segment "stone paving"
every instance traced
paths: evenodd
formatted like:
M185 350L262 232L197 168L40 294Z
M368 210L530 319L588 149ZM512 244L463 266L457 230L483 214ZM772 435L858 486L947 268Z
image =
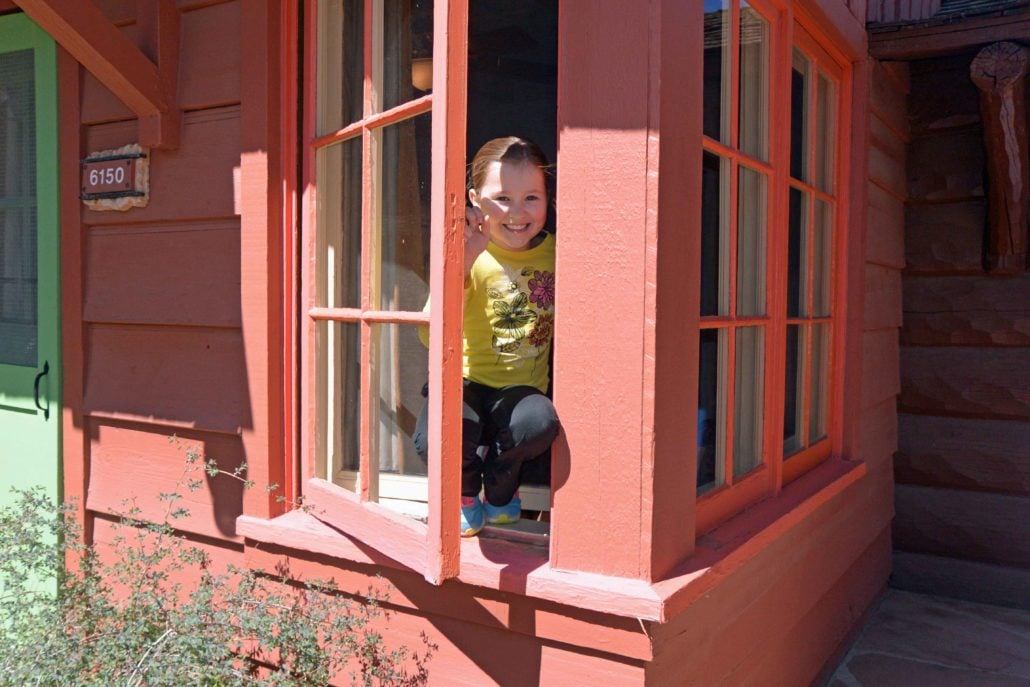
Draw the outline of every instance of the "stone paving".
M825 687L1030 687L1030 612L890 589Z

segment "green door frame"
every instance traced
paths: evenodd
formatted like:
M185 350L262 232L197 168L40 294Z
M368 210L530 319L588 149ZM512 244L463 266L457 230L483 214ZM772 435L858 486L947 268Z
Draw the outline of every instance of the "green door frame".
M0 504L10 500L9 489L13 486L43 485L56 498L61 496L60 472L61 380L60 285L57 88L57 57L55 41L24 13L0 17L0 54L29 50L33 53L35 105L37 288L37 360L34 366L0 364ZM0 209L4 208L4 199L0 196Z

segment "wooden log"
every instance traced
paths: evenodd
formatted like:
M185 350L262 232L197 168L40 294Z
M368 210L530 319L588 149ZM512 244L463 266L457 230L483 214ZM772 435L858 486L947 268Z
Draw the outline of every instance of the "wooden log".
M1014 421L970 419L921 415L900 414L897 419L898 450L893 463L896 483L1004 493L1030 497L1030 423Z
M907 169L908 175L907 190L912 201L937 203L967 200L984 196L984 178L982 172L984 161L982 137L977 127L956 129L947 129L914 137L908 149Z
M899 410L921 414L1020 420L1030 420L1030 366L1026 365L1027 351L1021 348L959 347L902 347L900 356L901 374L901 394L899 400Z
M968 276L932 277L907 276L903 284L904 318L901 339L903 345L926 345L930 346L963 345L1030 346L1030 274L1002 280L980 274Z
M928 205L910 205L906 208L905 237L904 245L906 274L982 274L982 231L986 210L984 201L980 199L960 202Z
M1030 570L986 564L947 557L918 554L894 551L891 575L891 587L921 593L963 599L980 603L1030 610Z
M1027 139L1027 110L1024 78L1030 69L1030 50L1015 43L999 41L981 50L971 64L970 73L972 79L981 92L980 100L988 162L989 194L989 226L987 252L987 270L994 273L1015 273L1025 269L1027 262L1028 208L1030 204L1030 151Z
M1018 496L904 485L897 485L895 492L894 546L896 550L918 553L952 557L1023 568L1030 568L1030 537L1026 537L1026 523L1030 521L1030 499Z

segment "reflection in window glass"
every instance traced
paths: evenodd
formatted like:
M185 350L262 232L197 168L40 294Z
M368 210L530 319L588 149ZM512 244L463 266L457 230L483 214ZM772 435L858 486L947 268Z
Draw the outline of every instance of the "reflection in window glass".
M769 24L759 12L742 2L740 12L739 140L739 147L743 152L763 160L767 158L767 126L769 111L768 75L769 57Z
M728 198L728 185L723 182L729 167L728 161L705 151L703 155L702 184L701 289L701 316L724 314L728 314L728 271L725 266L726 252L725 238L727 215L724 207Z
M316 434L316 476L344 484L343 475L344 471L355 471L359 469L360 391L360 324L319 321L316 330L316 372L313 382L316 388L318 430Z
M718 391L724 387L725 377L722 362L725 358L724 331L706 328L700 332L700 350L698 416L697 490L699 494L723 483L725 420L725 397Z
M797 325L788 325L786 335L786 355L784 433L784 455L788 456L802 448L803 444L801 435L803 423L804 405L805 343L805 329Z
M766 180L763 174L741 166L739 170L737 252L737 314L745 316L765 314L766 268L766 220L767 216L766 189Z
M813 243L813 288L812 303L813 317L830 316L831 291L832 225L832 205L818 198L815 203L815 221Z
M379 186L379 289L378 302L372 301L376 309L416 311L422 309L428 294L428 280L430 192L431 114L427 113L388 127L377 133L376 138L381 144L381 182Z
M432 91L433 23L433 4L431 0L383 0L383 109L387 110Z
M729 112L729 87L731 75L730 54L730 30L731 26L728 0L704 0L704 76L703 99L703 134L725 143L729 143L729 135L727 119Z
M378 400L375 422L377 429L377 446L373 454L378 456L380 476L384 473L394 473L402 475L427 475L426 462L418 456L412 439L418 414L425 401L421 392L428 375L428 351L419 339L417 326L391 325L374 325L373 332L375 351L373 366L377 388L372 397Z
M834 86L823 73L819 73L817 81L816 105L817 109L816 118L816 176L815 185L821 190L832 193L835 139L834 134L834 123L836 114L834 105L835 101Z
M340 129L362 118L363 114L364 60L363 27L364 23L364 0L324 0L318 3L318 42L321 48L318 52L317 133L323 135Z
M815 324L812 328L812 355L811 374L809 435L808 439L810 444L826 436L827 420L827 409L829 370L829 324Z
M735 480L762 464L762 451L764 356L764 327L743 327L736 330L735 382L733 456L733 472Z
M362 181L361 138L355 138L317 150L316 162L319 182L316 195L318 223L317 238L317 305L325 307L360 307Z
M807 285L807 253L808 231L807 212L808 208L807 194L791 186L789 194L788 241L788 252L787 297L786 301L788 317L798 317L806 311Z
M802 53L795 49L791 77L791 105L790 176L802 181L808 181L808 121L809 63Z

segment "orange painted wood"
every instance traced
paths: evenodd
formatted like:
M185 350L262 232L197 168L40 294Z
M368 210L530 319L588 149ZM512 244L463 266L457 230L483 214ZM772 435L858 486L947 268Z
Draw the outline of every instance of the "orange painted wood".
M137 0L137 23L141 40L141 51L157 65L160 87L169 105L156 114L141 115L139 121L139 136L141 146L174 150L179 144L182 114L177 102L180 38L180 16L174 0Z
M240 107L229 107L184 114L182 136L179 151L152 151L150 171L151 196L148 206L127 213L83 211L83 221L89 225L232 218L238 211L238 169L240 165ZM112 149L136 141L136 127L131 121L89 127L85 134L85 151Z
M181 15L181 51L179 61L178 103L181 109L188 111L237 104L240 99L240 1L204 5ZM93 75L84 69L83 102L83 123L94 124L133 118L133 112ZM139 28L136 23L129 23L119 29L134 44L138 42ZM122 22L132 22L135 17L135 8Z
M1030 568L1030 540L1025 535L1026 522L1030 522L1030 499L1020 496L924 487L900 484L895 489L896 518L894 522L894 546L901 551L951 557L1022 568Z
M919 277L913 275L906 278L904 287L905 301L905 325L901 333L901 344L918 345L935 345L1030 346L1030 278L1025 275L1010 279L1000 280L983 276Z
M1019 12L1001 16L994 16L979 18L968 18L959 22L950 22L924 28L907 29L903 31L875 32L870 34L868 47L870 55L880 60L912 60L947 55L1002 40L1025 41L1030 35L1030 13Z
M869 84L869 106L874 114L878 117L903 140L909 140L909 124L906 98L907 92L902 89L904 84L891 77L890 72L879 62L873 61L869 64L871 70Z
M84 411L88 414L161 423L169 426L169 434L175 431L174 427L185 427L231 433L252 426L250 393L246 386L246 374L241 333L237 330L178 327L91 325L85 332L86 361Z
M898 355L898 331L893 328L863 332L863 352L861 386L861 406L851 406L850 411L869 408L887 399L897 396L900 391L900 383Z
M956 348L902 347L901 352L902 391L899 401L899 410L910 413L1022 420L1030 420L1030 367L1026 363L1026 349L969 347Z
M895 328L901 327L902 322L902 283L900 270L871 264L866 266L865 315L865 329L872 330Z
M867 204L864 217L865 233L865 258L867 263L899 269L906 267L905 254L905 203L888 193L875 184L869 183L866 187Z
M418 574L389 567L375 568L332 558L323 554L306 553L272 544L247 548L246 563L254 569L273 572L285 563L295 579L332 579L346 592L363 598L370 589L389 596L389 606L395 610L449 618L474 625L505 630L527 636L634 659L646 660L651 657L651 644L638 619L587 609L579 609L567 604L537 599L531 596L486 589L456 582L439 587L429 584ZM296 519L299 514L290 514L282 517Z
M898 453L894 460L896 480L900 483L922 486L997 492L1025 496L1030 495L1030 444L1027 440L1027 424L1018 421L984 420L902 414L898 417L899 431Z
M770 641L759 645L760 654L741 664L734 674L735 685L822 685L836 667L862 629L865 621L876 606L878 597L883 593L890 570L890 531L886 528L859 556L831 590L821 597L813 608L788 629L771 634Z
M239 25L230 24L241 46L241 63L248 66L240 76L240 135L239 208L240 220L239 251L241 287L238 292L245 373L253 423L243 429L242 442L250 469L248 475L257 486L245 495L247 513L255 515L275 515L286 507L276 499L286 495L282 489L269 491L271 484L283 487L287 479L283 440L283 346L282 197L282 179L285 171L280 165L280 63L279 42L280 3L253 0L239 6Z
M892 560L891 585L896 588L914 592L968 600L980 603L1030 610L1030 570L940 556L894 551Z
M82 307L84 319L89 322L197 325L239 327L241 322L240 230L238 220L176 224L136 225L130 227L98 227L86 232L84 261L87 275Z
M385 556L416 572L423 572L426 568L428 553L426 525L399 514L375 503L367 501L329 482L319 479L308 479L304 486L304 502L313 516L366 546L372 547Z
M865 462L870 469L879 469L890 464L898 448L899 436L897 406L895 397L889 397L880 403L865 409L860 413L859 446L856 457Z
M60 193L61 328L62 379L61 400L62 409L61 428L61 475L64 499L83 504L88 486L89 454L83 411L84 356L83 305L83 234L79 201L74 193ZM80 95L81 80L79 66L68 52L57 46L59 184L61 189L77 188L80 181L79 162L81 158ZM75 514L76 522L82 529L84 543L92 541L92 520L82 507Z
M158 68L115 28L92 2L81 2L77 0L16 0L17 4L80 62L104 83L140 117L169 112L174 106L174 95L164 91Z
M911 204L906 213L905 242L906 274L935 274L976 275L982 273L983 227L986 221L986 206L983 199L937 204Z
M684 417L696 417L696 403L684 402L683 390L697 387L697 366L682 364L698 357L698 337L683 337L683 331L696 331L700 299L698 262L690 258L700 254L700 215L689 210L700 206L700 166L688 164L701 155L701 102L690 94L701 92L702 85L688 80L700 78L703 59L703 19L700 6L668 1L662 3L660 29L653 34L651 50L658 52L659 82L680 81L681 89L653 89L650 98L659 100L652 110L651 130L659 132L657 141L650 141L648 205L657 209L648 215L647 223L644 403L641 449L644 489L651 492L649 508L645 501L642 515L643 553L648 557L643 570L647 580L660 579L693 551L696 460L696 424L686 423ZM694 39L684 34L684 30L694 32Z
M890 155L878 146L871 146L868 152L868 168L871 181L882 189L900 200L904 200L908 194L904 164Z
M713 684L739 684L732 678L738 668L748 669L749 658L758 657L767 645L770 622L785 633L811 610L852 568L859 556L880 536L890 519L890 493L882 479L876 483L867 477L851 486L798 525L789 535L767 544L751 559L726 572L718 586L665 625L653 626L657 656L667 656L664 665L657 661L662 679L654 684L689 684L691 676L702 675Z
M808 30L822 37L821 45L839 61L846 64L866 57L867 49L867 37L864 21L855 17L849 10L846 4L840 0L811 0L807 2L794 2L794 17Z
M437 585L458 574L460 566L458 520L454 517L460 506L461 411L463 387L461 379L461 323L458 317L464 297L464 276L461 269L464 240L467 54L468 0L446 0L434 5L434 52L446 59L433 61L432 171L431 181L434 192L430 210L432 233L430 240L430 302L429 381L431 392L428 399L429 481L428 546L424 576Z
M554 567L635 578L647 578L650 552L642 549L644 514L648 509L641 471L641 424L643 405L646 240L648 148L648 86L650 29L647 14L626 3L606 2L601 12L596 2L572 0L559 6L558 128L562 132L557 164L557 289L554 350L554 402L564 430L553 450L552 481L551 563ZM620 537L610 536L612 522L620 523ZM598 495L605 495L606 508L596 508Z
M205 474L204 461L214 460L222 471L231 473L245 461L243 446L238 436L177 430L174 442L166 428L145 425L92 420L89 425L90 458L89 485L86 507L92 511L128 515L134 507L139 509L137 517L155 522L163 522L175 508L185 508L190 512L188 517L171 521L176 529L215 538L242 540L236 533L236 519L243 509L244 490L242 481L226 475L211 477ZM178 493L182 498L170 503L160 498L161 493ZM198 462L189 465L187 458L188 451L195 451L202 456ZM190 481L200 481L200 489L190 491ZM140 456L146 456L145 469L141 469Z

